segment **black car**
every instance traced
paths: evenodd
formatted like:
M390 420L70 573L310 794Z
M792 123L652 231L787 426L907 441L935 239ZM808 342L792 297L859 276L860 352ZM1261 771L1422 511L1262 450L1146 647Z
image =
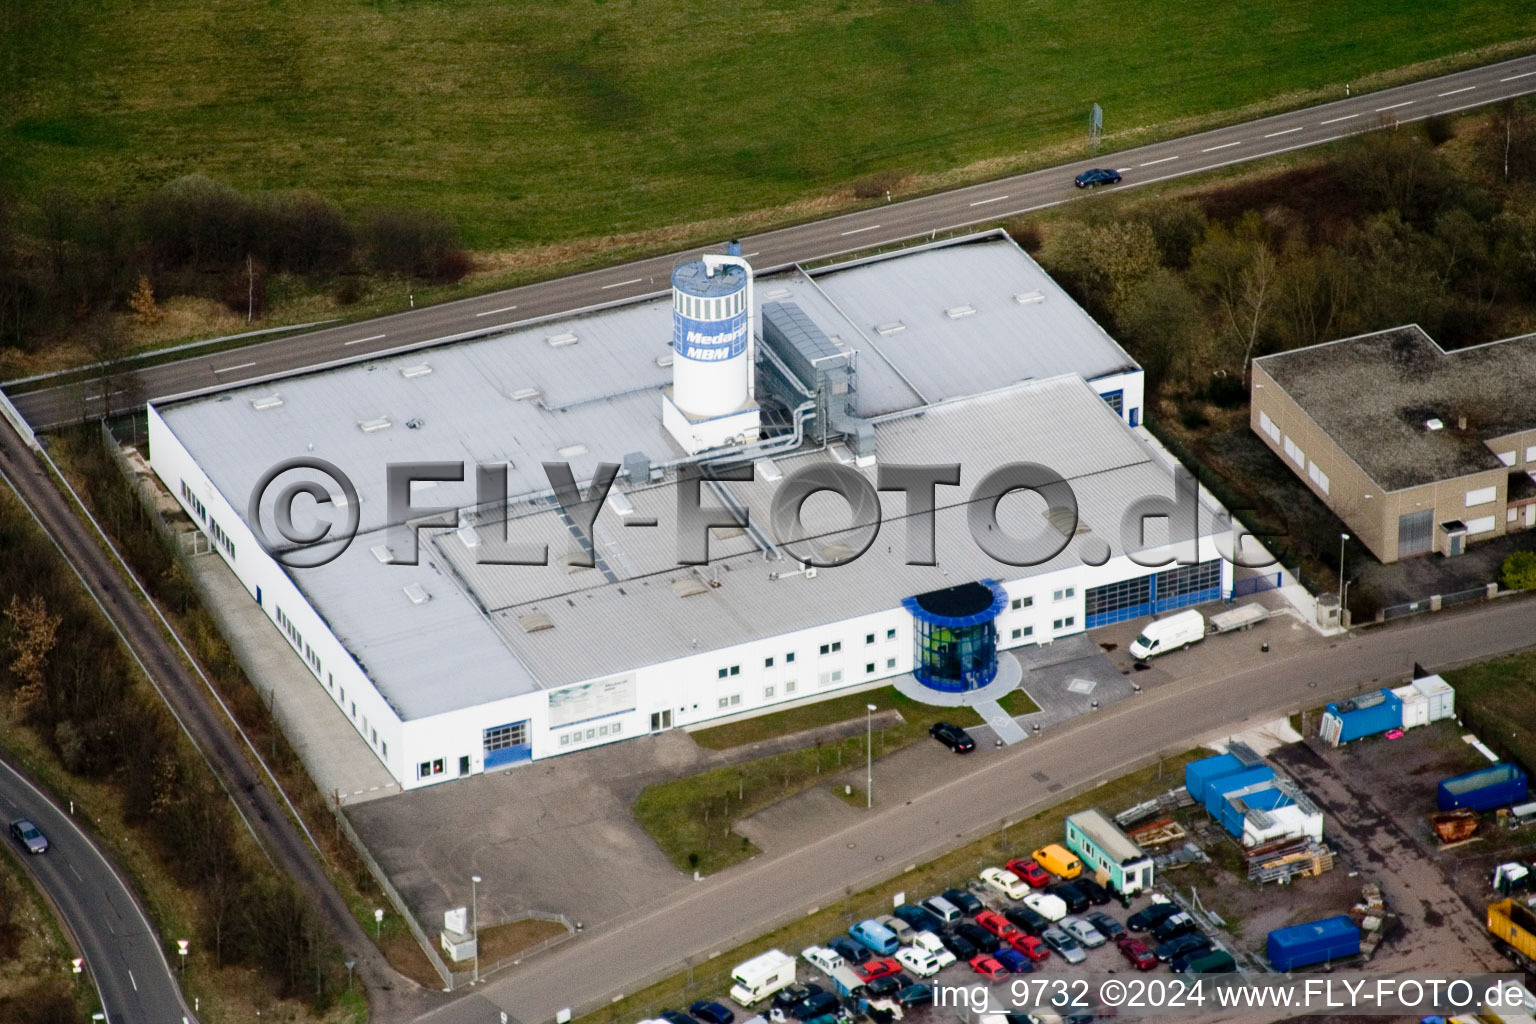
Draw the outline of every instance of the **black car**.
M1080 877L1073 880L1073 884L1087 897L1093 906L1106 906L1113 898L1113 894L1106 888L1093 879L1084 877Z
M669 1024L698 1024L691 1017L678 1011L669 1009L663 1009L659 1015L660 1019L665 1021Z
M717 1002L706 1000L699 1000L690 1005L690 1014L707 1024L732 1024L735 1018L733 1012Z
M820 992L815 994L793 1007L790 1011L790 1015L797 1020L807 1020L825 1013L835 1012L840 1006L838 998L835 994L828 992ZM668 1024L677 1024L670 1020Z
M951 723L943 722L936 722L929 728L930 736L936 739L956 753L967 753L975 750L975 743L972 737L962 728Z
M1170 903L1155 903L1129 916L1126 923L1129 930L1133 932L1146 931L1153 928L1175 914L1180 912L1178 905Z
M997 936L976 924L966 922L954 926L954 932L963 937L980 951L989 954L995 953L1001 944Z
M863 964L875 955L868 949L847 936L835 936L827 942L826 946L842 956L844 960L853 965Z
M1171 916L1152 929L1151 934L1153 939L1160 944L1178 937L1198 930L1198 926L1190 915L1181 913Z
M773 1006L781 1010L787 1011L797 1004L823 991L821 987L813 983L804 983L793 982L773 995Z
M1047 888L1044 892L1059 897L1065 903L1070 913L1077 914L1086 911L1090 904L1088 897L1078 888L1075 882L1063 881Z
M1086 919L1108 940L1112 942L1125 934L1125 928L1120 922L1108 914L1101 911L1094 911L1086 914Z
M922 907L909 904L904 904L893 909L893 916L906 923L915 930L931 932L937 934L943 930L943 923L934 915Z
M1212 948L1212 942L1206 935L1195 932L1180 935L1162 943L1153 949L1153 954L1161 961L1167 962L1182 957L1207 951Z
M923 983L916 983L903 988L895 994L896 1001L904 1007L931 1003L933 999L933 991L930 985Z
M967 963L977 955L979 951L976 946L963 936L952 930L948 930L938 934L941 943L959 960Z
M1039 936L1046 928L1050 927L1050 922L1036 910L1027 906L1016 906L1003 911L1005 918L1014 925L1029 934Z
M986 908L984 903L973 893L963 889L953 888L944 891L941 895L960 909L963 913L973 916Z
M1074 182L1077 187L1082 188L1092 187L1103 184L1115 184L1121 182L1122 178L1121 173L1113 169L1103 168L1095 168L1081 173L1075 177Z
M901 989L911 984L911 979L901 972L885 976L870 981L865 987L866 996L873 998L881 998L893 995Z

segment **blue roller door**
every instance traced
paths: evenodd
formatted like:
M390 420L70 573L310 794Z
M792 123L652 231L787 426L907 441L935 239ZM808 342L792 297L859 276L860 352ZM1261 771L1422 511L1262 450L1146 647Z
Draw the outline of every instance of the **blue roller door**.
M1221 598L1221 563L1214 559L1189 566L1177 566L1154 574L1087 589L1085 593L1085 621L1087 629L1217 600Z

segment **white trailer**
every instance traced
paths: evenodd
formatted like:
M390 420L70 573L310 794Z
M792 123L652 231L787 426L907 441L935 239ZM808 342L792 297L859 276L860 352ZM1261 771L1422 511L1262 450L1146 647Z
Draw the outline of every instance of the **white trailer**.
M729 993L731 999L743 1007L748 1007L777 992L795 981L796 967L794 958L777 949L773 949L736 966L731 973L734 984Z
M1270 614L1268 609L1258 604L1246 604L1212 615L1209 620L1208 631L1213 634L1218 634L1248 629L1266 620Z

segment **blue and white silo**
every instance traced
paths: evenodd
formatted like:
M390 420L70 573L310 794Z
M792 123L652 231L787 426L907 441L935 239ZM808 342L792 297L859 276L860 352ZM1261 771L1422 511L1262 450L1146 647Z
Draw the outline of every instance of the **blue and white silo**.
M721 416L741 411L752 395L751 310L751 272L742 259L713 256L679 266L672 273L673 321L673 403L691 419Z

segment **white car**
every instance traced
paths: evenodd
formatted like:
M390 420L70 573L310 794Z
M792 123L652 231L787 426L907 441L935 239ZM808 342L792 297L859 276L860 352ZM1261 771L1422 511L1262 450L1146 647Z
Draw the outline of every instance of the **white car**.
M1030 891L1023 898L1024 904L1038 913L1049 921L1055 922L1060 920L1067 915L1068 909L1064 900L1057 896L1040 892Z
M958 960L955 956L942 942L935 934L929 931L918 931L915 936L912 944L914 948L930 954L935 958L941 968L954 964Z
M997 867L987 867L980 872L980 878L987 886L1012 900L1017 901L1024 899L1032 890L1029 884L1010 871Z
M1069 915L1059 920L1059 926L1075 938L1087 949L1092 949L1105 944L1107 940L1105 936L1087 920L1073 915Z
M807 962L824 973L829 974L845 966L846 962L842 956L832 949L818 946L811 946L803 950L801 956Z
M900 965L914 976L926 978L938 973L942 968L936 956L927 950L910 947L903 947L896 952L895 958Z

